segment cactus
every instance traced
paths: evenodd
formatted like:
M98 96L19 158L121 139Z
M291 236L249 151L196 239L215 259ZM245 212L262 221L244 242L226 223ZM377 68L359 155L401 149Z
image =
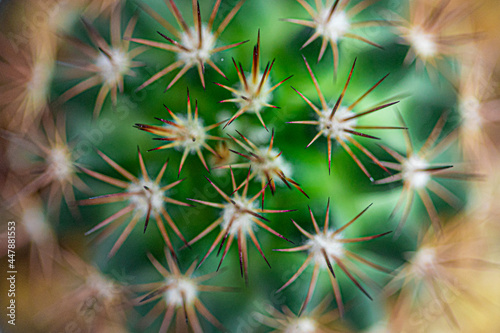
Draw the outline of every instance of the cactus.
M408 332L499 331L497 300L500 270L498 214L498 95L495 88L500 78L495 61L500 52L490 26L477 17L500 12L495 0L480 8L470 0L280 0L138 1L120 0L23 0L0 7L4 18L0 27L0 167L2 235L7 242L1 258L16 277L16 297L2 294L17 303L12 326L12 312L0 322L4 331L177 332ZM1 290L12 288L12 281L3 279ZM327 200L325 215L318 213Z

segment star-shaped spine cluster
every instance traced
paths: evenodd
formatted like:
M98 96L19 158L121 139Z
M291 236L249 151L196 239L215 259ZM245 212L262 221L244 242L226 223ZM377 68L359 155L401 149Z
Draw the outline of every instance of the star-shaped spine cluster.
M177 6L173 0L164 1L180 26L180 30L176 29L165 19L148 6L144 4L140 7L159 23L177 39L177 41L160 32L157 33L168 42L159 42L136 38L129 39L134 42L168 51L173 52L177 55L177 60L154 75L140 86L138 90L145 88L162 77L175 70L181 68L174 78L170 81L165 90L170 89L187 71L193 67L197 67L201 83L205 88L205 81L204 77L205 67L206 63L226 79L226 76L218 66L213 62L212 57L215 54L238 46L248 41L221 46L216 46L218 38L242 6L245 0L240 1L235 5L216 29L214 27L214 22L222 0L217 0L213 8L208 24L204 25L201 20L199 2L195 0L192 1L194 27L188 26Z

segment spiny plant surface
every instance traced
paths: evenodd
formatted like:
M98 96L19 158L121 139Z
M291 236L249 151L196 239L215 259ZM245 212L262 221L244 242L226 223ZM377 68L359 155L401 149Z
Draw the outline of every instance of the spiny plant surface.
M384 331L418 328L409 320L434 305L441 309L417 329L437 324L451 331L472 319L461 315L460 304L475 301L473 286L459 270L474 268L498 283L498 266L486 248L489 239L471 226L494 210L494 200L478 200L468 186L481 186L485 161L493 160L493 137L484 130L495 122L494 70L471 47L482 35L468 21L463 8L449 1L259 0L159 1L84 0L73 2L24 0L26 12L1 28L0 49L0 91L0 155L2 216L18 221L18 273L30 278L18 280L20 312L35 314L18 325L23 332L51 331L74 326L83 331L174 332L369 332L381 326ZM39 29L40 40L23 39L22 25L30 21L33 9L51 19ZM48 320L36 321L49 312ZM0 231L7 239L7 226Z

